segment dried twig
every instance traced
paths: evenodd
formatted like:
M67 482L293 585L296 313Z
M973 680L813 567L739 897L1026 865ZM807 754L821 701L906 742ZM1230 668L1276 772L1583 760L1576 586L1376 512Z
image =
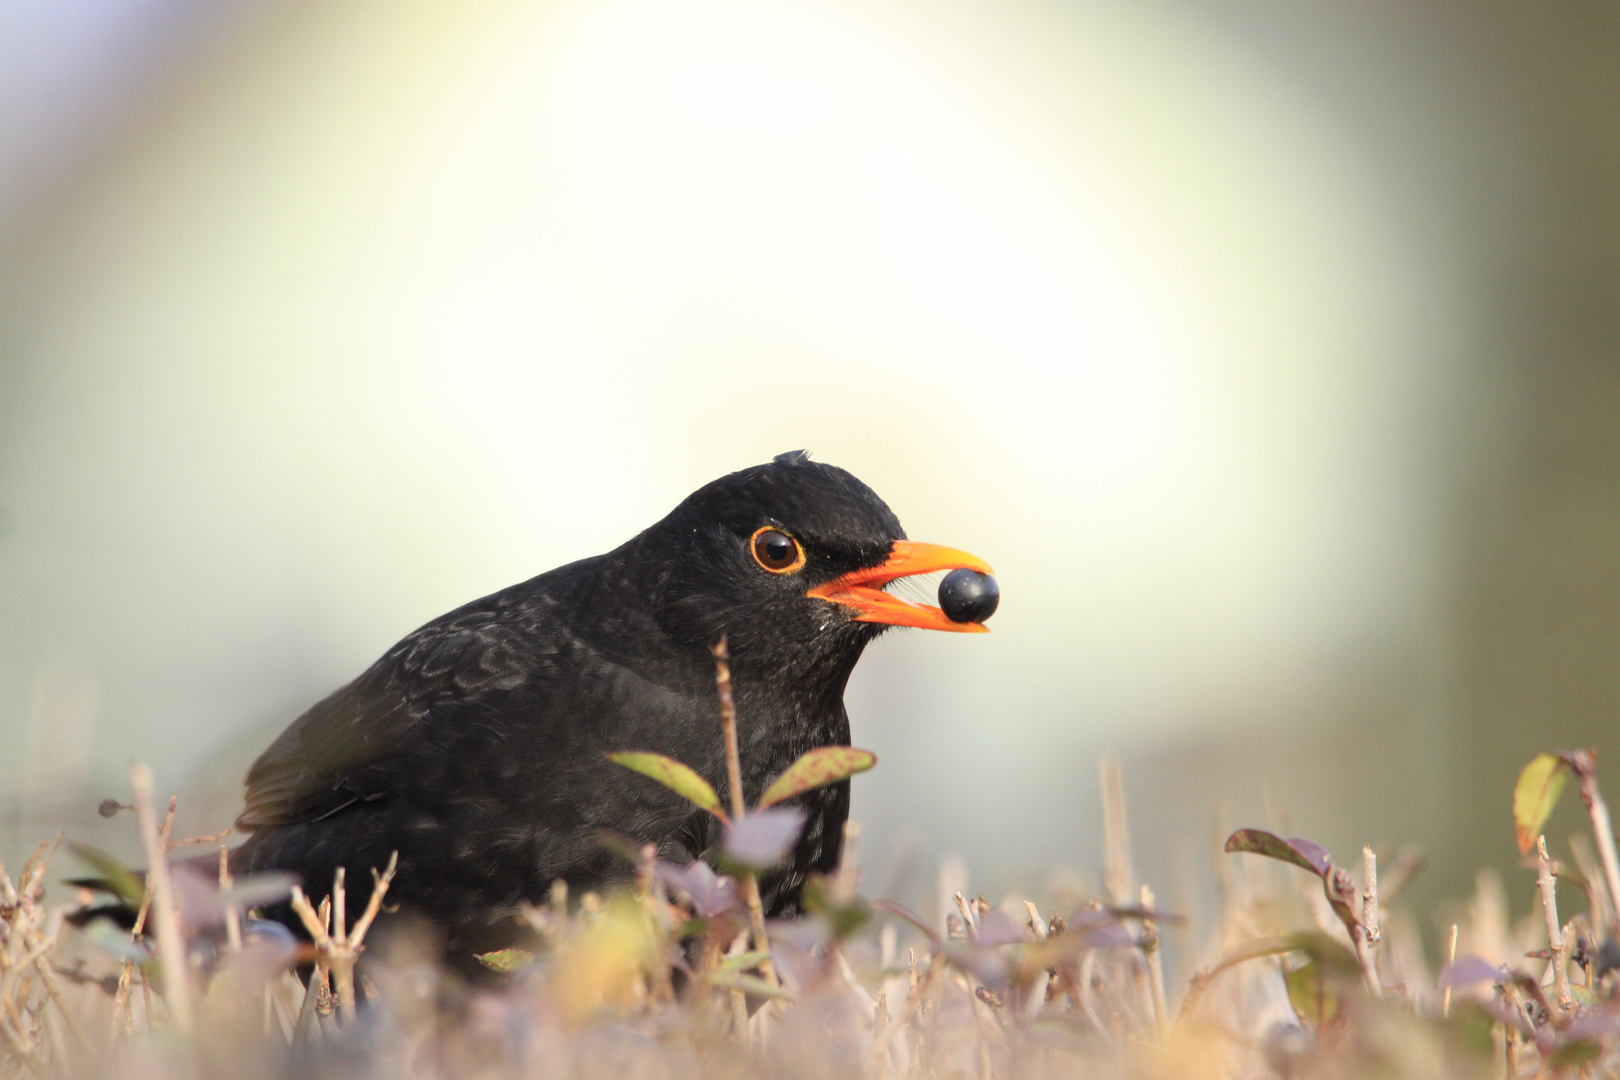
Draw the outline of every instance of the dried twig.
M225 921L228 948L233 952L240 952L242 948L240 913L234 900L228 900L225 906ZM234 882L228 864L229 848L221 843L219 854L218 879L220 892L228 897L232 893Z
M717 689L726 757L733 821L740 821L747 813L742 783L735 710L730 674L727 641L724 635L711 649L715 661ZM755 950L766 954L760 965L761 976L771 985L780 984L769 954L770 949L756 874L750 870L743 873L739 884L748 909Z
M383 873L372 870L374 882L367 906L350 931L346 917L346 867L337 867L331 895L331 930L324 914L316 911L299 886L293 886L291 905L314 942L318 958L317 967L330 969L337 996L341 1020L353 1023L356 1006L354 970L365 936L378 913L397 868L398 854L394 851ZM317 990L322 979L313 982Z
M1161 1045L1168 1040L1170 1031L1167 1010L1159 932L1155 920L1144 917L1141 950L1147 967L1156 1032ZM1154 894L1147 885L1142 885L1140 893L1141 906L1147 910L1152 910L1154 905Z
M1456 963L1456 958L1459 928L1459 924L1453 923L1451 927L1447 963L1448 967ZM1449 1017L1452 997L1452 988L1449 984L1444 988L1442 1007L1442 1017Z
M1548 855L1544 835L1537 835L1538 890L1545 919L1555 983L1558 1009L1567 1014L1573 1006L1565 960L1567 950L1557 914L1556 897L1556 884L1551 861Z
M192 994L184 942L163 840L160 836L152 804L152 778L150 770L144 763L136 762L130 766L129 776L143 849L149 865L149 891L162 961L164 998L176 1026L184 1032L192 1028Z
M1363 846L1363 882L1360 907L1349 927L1356 954L1368 992L1376 998L1383 997L1382 982L1377 970L1377 949L1381 935L1377 909L1377 877L1376 856L1369 847ZM1348 872L1341 867L1335 867L1327 886L1339 903L1350 904L1356 899Z
M1105 841L1105 887L1111 901L1116 904L1128 904L1132 899L1134 874L1131 863L1129 835L1120 761L1112 755L1105 755L1100 759L1099 766L1103 806L1103 818Z
M1376 997L1382 997L1382 981L1378 973L1378 954L1382 939L1380 921L1377 864L1376 855L1370 846L1363 846L1362 886L1360 920L1364 935L1366 956L1362 963L1369 977L1369 987ZM1362 950L1358 942L1358 953Z
M1563 758L1579 778L1581 797L1588 810L1606 879L1611 907L1609 926L1620 927L1620 857L1617 857L1614 832L1608 808L1599 791L1596 778L1595 751L1581 750L1564 754Z

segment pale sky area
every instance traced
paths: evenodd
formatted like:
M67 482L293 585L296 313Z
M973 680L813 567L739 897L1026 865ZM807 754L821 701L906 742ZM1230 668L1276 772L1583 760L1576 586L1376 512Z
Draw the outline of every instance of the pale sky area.
M419 623L484 593L626 540L708 479L801 446L865 479L892 505L912 537L972 550L997 568L1004 600L987 636L895 632L871 648L848 693L856 742L882 761L854 790L875 851L911 835L929 852L954 848L993 881L1096 863L1096 758L1283 731L1298 741L1335 709L1346 674L1395 656L1411 691L1386 722L1437 756L1447 718L1441 507L1484 458L1457 449L1491 402L1466 365L1473 298L1458 253L1435 238L1445 193L1400 170L1331 102L1194 4L376 3L241 4L204 26L187 5L126 1L105 15L188 35L100 53L63 22L61 64L4 84L18 110L0 130L9 259L0 329L0 784L22 792L30 840L70 781L112 791L133 754L151 761L163 787L226 793L273 733ZM1201 842L1217 776L1180 807ZM1444 122L1419 101L1401 119L1410 134ZM61 70L99 72L78 102ZM30 28L68 17L25 4ZM1249 778L1225 797L1260 806Z

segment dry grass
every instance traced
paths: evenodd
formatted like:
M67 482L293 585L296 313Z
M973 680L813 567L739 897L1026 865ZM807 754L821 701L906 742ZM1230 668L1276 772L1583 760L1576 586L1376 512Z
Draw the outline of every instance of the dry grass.
M350 920L343 893L298 905L314 945L269 932L244 910L288 890L272 879L204 881L186 863L154 858L157 875L124 883L143 909L134 934L100 920L75 929L69 917L86 897L55 882L59 841L43 844L13 878L0 866L0 1075L25 1077L600 1077L618 1080L748 1077L1481 1077L1620 1076L1620 1013L1610 892L1612 833L1564 867L1539 852L1536 917L1510 927L1501 886L1488 874L1450 942L1454 960L1437 977L1426 962L1399 892L1413 866L1396 859L1380 882L1370 850L1354 875L1308 843L1240 829L1227 846L1297 864L1294 870L1248 854L1228 854L1219 936L1202 944L1209 961L1187 985L1166 985L1157 944L1167 917L1133 876L1118 767L1104 763L1107 865L1104 894L1052 914L1019 897L994 905L957 894L939 922L860 896L855 861L809 891L811 915L769 928L769 955L757 948L744 887L639 856L634 883L614 895L572 898L558 885L549 904L526 910L535 950L489 956L489 965L517 969L499 986L469 986L447 971L406 931L364 943L383 891L364 885L374 902ZM131 811L149 853L175 850L151 803L150 782L137 766ZM1560 876L1581 887L1587 909L1559 916L1552 884ZM1590 756L1558 759L1600 808ZM1545 778L1520 819L1534 833L1550 805ZM316 966L307 988L293 973L299 962ZM390 867L366 875L385 887Z

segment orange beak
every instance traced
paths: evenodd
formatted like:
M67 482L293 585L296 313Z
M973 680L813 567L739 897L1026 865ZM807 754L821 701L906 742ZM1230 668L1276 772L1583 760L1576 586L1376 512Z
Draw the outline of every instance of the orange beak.
M980 623L951 621L938 607L911 603L883 591L881 587L898 578L943 570L968 569L989 575L994 572L983 560L962 551L937 545L907 541L895 541L889 559L877 566L854 571L808 591L808 596L853 608L858 611L853 620L958 632L986 633L988 628Z

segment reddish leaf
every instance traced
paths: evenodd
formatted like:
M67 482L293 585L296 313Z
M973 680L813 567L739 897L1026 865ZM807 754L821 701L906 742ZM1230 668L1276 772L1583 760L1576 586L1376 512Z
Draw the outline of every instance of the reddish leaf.
M1501 969L1480 957L1472 954L1464 954L1442 969L1437 979L1437 987L1441 989L1458 989L1487 982L1494 983L1500 981L1503 976Z
M1228 852L1250 852L1291 863L1324 878L1331 870L1331 862L1325 849L1310 841L1297 838L1283 839L1263 830L1246 828L1235 831L1227 840L1224 850Z

